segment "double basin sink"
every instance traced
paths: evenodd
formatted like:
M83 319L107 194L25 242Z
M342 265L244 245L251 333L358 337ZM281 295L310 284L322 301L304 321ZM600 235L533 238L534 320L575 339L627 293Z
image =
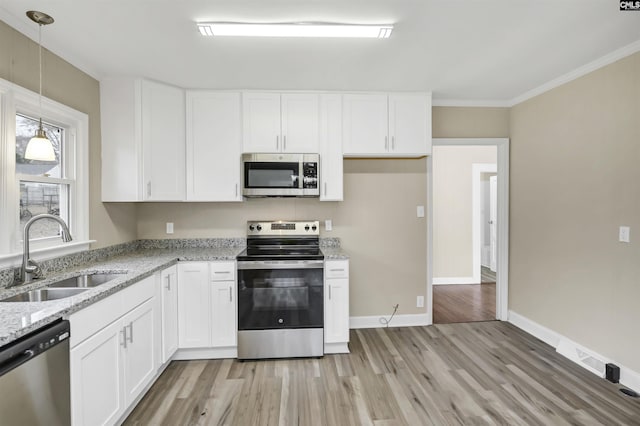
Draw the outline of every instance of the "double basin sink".
M124 272L119 273L91 273L65 279L51 283L43 288L20 293L4 299L0 299L0 302L40 302L57 300L76 295L120 277Z

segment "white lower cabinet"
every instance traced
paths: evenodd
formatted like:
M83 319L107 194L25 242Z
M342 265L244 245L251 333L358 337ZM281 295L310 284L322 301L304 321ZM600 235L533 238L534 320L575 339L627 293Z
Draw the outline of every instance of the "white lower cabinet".
M72 339L70 352L71 402L72 422L73 426L115 424L155 377L157 372L155 360L157 344L154 321L155 313L154 287L155 277L150 277L136 284L70 316Z
M121 352L123 356L124 372L125 403L128 407L137 398L154 377L156 372L154 360L155 349L154 334L154 300L148 300L122 318L124 344Z
M236 303L235 261L212 262L182 262L178 264L178 314L179 350L176 359L188 359L234 357L236 352L236 314L237 310Z
M325 294L324 317L324 325L325 353L348 353L349 331L349 260L325 260Z
M125 400L123 389L124 372L122 355L120 355L123 338L121 322L116 322L98 332L92 337L70 351L72 422L73 426L114 424L124 412Z
M177 273L177 266L175 265L162 271L160 279L161 309L162 339L161 358L163 365L171 358L178 348L178 296Z

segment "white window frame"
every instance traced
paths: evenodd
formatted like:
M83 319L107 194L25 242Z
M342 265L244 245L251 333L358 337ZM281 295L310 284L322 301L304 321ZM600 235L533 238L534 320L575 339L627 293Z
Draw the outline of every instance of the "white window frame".
M42 260L86 250L93 241L89 240L89 186L88 163L89 159L88 115L53 100L43 97L42 102L42 120L64 128L66 134L65 161L71 161L71 167L66 171L74 181L69 188L69 207L70 229L74 241L64 244L60 238L31 239L30 246L32 258ZM22 229L19 222L19 200L20 194L19 183L20 177L15 174L15 129L17 113L39 118L40 114L38 94L0 78L0 268L20 265L22 257Z

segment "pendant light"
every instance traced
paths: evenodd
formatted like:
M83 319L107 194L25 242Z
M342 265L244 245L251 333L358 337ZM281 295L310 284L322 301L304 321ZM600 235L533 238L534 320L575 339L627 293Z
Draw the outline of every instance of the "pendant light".
M54 149L52 143L47 137L42 125L42 47L41 38L42 26L53 23L54 19L50 16L42 12L34 11L29 11L25 13L30 19L39 25L39 38L38 42L39 54L39 105L40 113L39 126L35 134L28 143L25 150L24 158L29 160L48 161L56 161Z

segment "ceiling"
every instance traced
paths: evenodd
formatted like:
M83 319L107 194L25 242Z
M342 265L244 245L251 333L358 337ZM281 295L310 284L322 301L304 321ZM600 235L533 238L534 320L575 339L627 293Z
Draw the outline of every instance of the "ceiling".
M436 100L504 103L618 49L640 40L640 12L619 11L618 0L226 0L0 0L0 19L37 41L37 26L26 17L26 10L37 10L53 15L55 24L43 28L43 45L47 48L98 79L113 75L142 76L186 88L304 90L432 90ZM207 38L200 36L195 25L197 21L393 23L396 28L389 39L307 39Z

